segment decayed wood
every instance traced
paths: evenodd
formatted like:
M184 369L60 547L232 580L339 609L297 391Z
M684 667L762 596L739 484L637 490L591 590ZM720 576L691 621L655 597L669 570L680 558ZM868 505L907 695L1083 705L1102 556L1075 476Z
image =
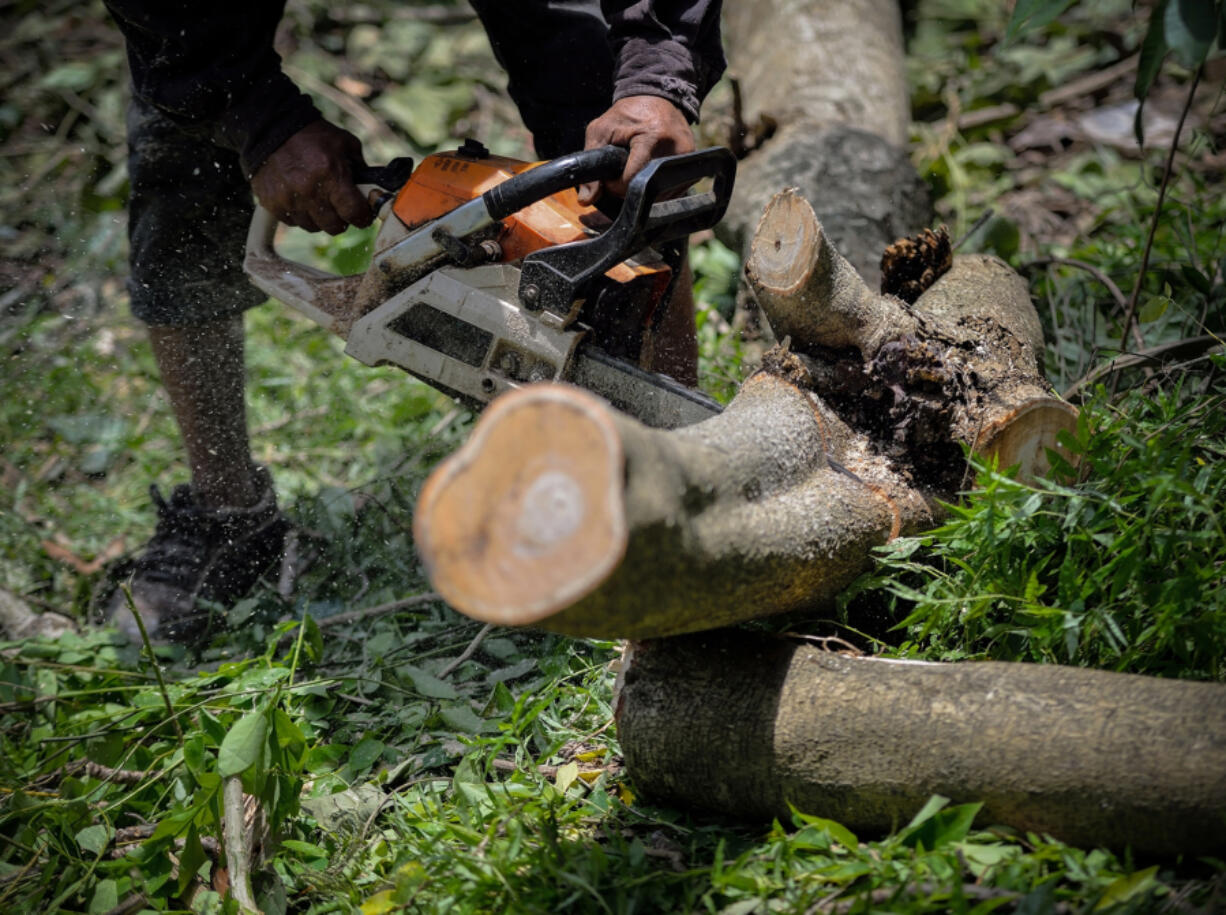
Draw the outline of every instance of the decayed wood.
M790 806L877 834L904 825L932 794L958 802L983 802L979 825L1001 824L1051 835L1075 844L1129 847L1139 852L1218 854L1226 844L1226 686L1043 665L996 663L929 664L842 656L798 642L739 631L656 640L631 646L624 659L615 705L620 743L636 788L653 801L756 819L790 819Z
M912 304L874 292L831 244L808 201L790 189L773 197L759 222L746 267L747 276L777 337L789 336L792 348L818 362L811 369L818 392L844 414L857 417L856 425L892 424L894 437L902 452L937 445L936 461L956 466L959 443L998 457L1004 467L1021 462L1023 475L1040 475L1048 469L1046 449L1060 450L1058 433L1075 429L1076 409L1054 396L1041 370L1042 330L1024 279L994 256L976 255L955 258L952 267ZM854 349L852 359L836 351Z
M1024 283L995 259L960 260L912 306L870 292L829 243L804 200L783 194L760 224L751 275L768 316L808 360L781 350L744 386L723 414L685 429L651 430L581 390L560 385L533 386L502 396L484 415L467 444L437 469L422 490L414 523L418 547L434 586L454 608L481 620L502 625L534 624L572 635L643 638L689 632L813 605L833 597L871 563L871 549L900 534L931 526L937 519L936 499L952 499L963 475L962 445L978 444L1039 473L1059 431L1071 427L1076 412L1051 396L1037 368L1038 325Z

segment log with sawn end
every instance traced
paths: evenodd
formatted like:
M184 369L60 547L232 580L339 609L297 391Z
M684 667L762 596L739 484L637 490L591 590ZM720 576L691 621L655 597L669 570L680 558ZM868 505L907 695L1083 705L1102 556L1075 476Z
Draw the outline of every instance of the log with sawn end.
M504 396L485 413L467 444L437 469L422 491L414 521L419 549L435 587L457 610L498 625L532 624L571 635L642 638L684 633L806 607L833 597L871 563L871 548L936 523L940 500L953 498L963 475L963 445L998 454L1028 473L1041 473L1061 431L1072 429L1077 413L1052 395L1038 367L1039 328L1025 283L998 260L962 258L912 305L871 292L828 242L806 202L786 192L775 199L760 222L748 271L769 319L805 358L783 351L745 384L723 414L684 429L650 430L581 390L559 385L531 386Z

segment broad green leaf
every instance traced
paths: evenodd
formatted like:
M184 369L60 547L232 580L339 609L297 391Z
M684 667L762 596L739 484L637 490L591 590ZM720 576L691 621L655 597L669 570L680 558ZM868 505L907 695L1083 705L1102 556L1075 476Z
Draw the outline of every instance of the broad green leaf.
M360 740L351 751L348 762L349 768L355 773L363 772L370 768L380 758L386 747L382 741L368 734Z
M1155 876L1159 868L1155 866L1121 877L1109 885L1103 896L1095 906L1094 911L1103 911L1125 902L1149 890L1157 883Z
M1004 41L1006 46L1025 34L1049 24L1054 21L1072 4L1074 0L1018 0L1007 28Z
M811 825L826 831L835 842L850 850L856 850L859 846L858 838L846 827L837 821L803 813L793 809L794 820L807 825Z
M107 826L100 824L96 824L80 830L75 837L78 846L83 850L96 856L101 854L110 842L111 833Z
M89 915L100 915L114 910L118 905L118 889L117 882L111 878L99 882L95 888L88 909Z
M949 804L949 799L939 795L933 795L912 819L905 828L904 832L920 825L929 819Z
M398 911L403 907L395 900L394 890L382 890L366 900L360 907L361 915L383 915L388 912Z
M1148 323L1158 319L1166 312L1171 303L1171 299L1166 296L1153 296L1140 310L1138 314L1138 320L1142 323Z
M455 688L448 683L412 665L404 665L397 669L398 673L410 679L418 692L427 698L444 699L457 699L459 695Z
M1181 63L1191 69L1200 65L1205 59L1218 29L1217 14L1214 0L1168 0L1163 21L1166 41Z
M445 706L440 709L440 714L445 723L458 733L473 735L480 733L486 729L486 722L481 718L466 704L458 704Z
M320 846L299 840L291 839L282 839L279 844L285 849L309 858L324 858L328 857L328 851Z
M274 712L274 726L276 741L280 748L288 748L296 757L305 747L306 739L301 730L285 711L278 707Z
M226 735L219 750L218 763L218 772L223 777L230 777L244 772L259 760L263 751L268 731L268 715L265 709L256 709L246 714L235 723Z

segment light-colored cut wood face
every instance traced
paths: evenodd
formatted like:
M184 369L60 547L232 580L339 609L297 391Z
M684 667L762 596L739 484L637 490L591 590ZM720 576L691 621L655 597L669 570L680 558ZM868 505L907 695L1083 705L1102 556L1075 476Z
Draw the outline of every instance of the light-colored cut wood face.
M1047 475L1051 468L1047 453L1049 449L1060 454L1071 463L1075 464L1075 458L1057 439L1061 430L1076 435L1078 411L1073 406L1053 398L1026 403L998 421L981 434L975 448L976 452L996 458L1001 469L1019 465L1019 480L1030 481Z
M457 610L479 619L502 625L530 624L571 604L592 590L619 564L626 550L627 537L622 498L624 461L621 445L603 402L579 389L556 385L527 388L506 394L491 406L464 447L437 470L421 493L415 520L416 543L436 588Z

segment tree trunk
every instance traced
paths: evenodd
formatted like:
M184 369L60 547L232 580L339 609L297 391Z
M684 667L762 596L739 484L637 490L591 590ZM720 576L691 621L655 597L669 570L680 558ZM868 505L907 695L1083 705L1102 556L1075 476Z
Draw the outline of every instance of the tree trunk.
M891 297L873 294L831 246L804 200L785 193L763 215L749 268L767 316L808 360L780 350L741 390L723 414L684 429L651 430L577 388L535 385L502 396L483 416L469 441L433 473L419 497L415 525L418 548L435 588L460 612L499 625L533 624L571 635L644 638L689 632L807 607L832 598L871 564L871 549L902 533L930 527L937 519L936 497L952 499L964 474L963 444L1003 453L1040 473L1059 432L1075 423L1075 411L1051 396L1037 366L1038 324L1023 281L996 260L976 258L952 268L911 306Z
M766 202L780 188L795 186L812 203L840 249L866 278L876 277L881 253L887 244L926 225L932 217L926 190L905 153L910 110L904 67L901 21L897 0L850 0L838 4L816 0L773 0L769 2L728 4L724 13L724 34L730 72L739 90L741 120L764 140L740 163L734 199L719 231L732 247L742 248Z
M1043 665L992 663L935 664L850 657L786 639L738 630L632 644L624 657L615 706L619 737L635 787L652 801L753 819L791 819L789 806L876 834L904 826L932 794L984 805L977 822L1045 833L1083 847L1102 844L1156 854L1219 854L1226 845L1226 686Z

